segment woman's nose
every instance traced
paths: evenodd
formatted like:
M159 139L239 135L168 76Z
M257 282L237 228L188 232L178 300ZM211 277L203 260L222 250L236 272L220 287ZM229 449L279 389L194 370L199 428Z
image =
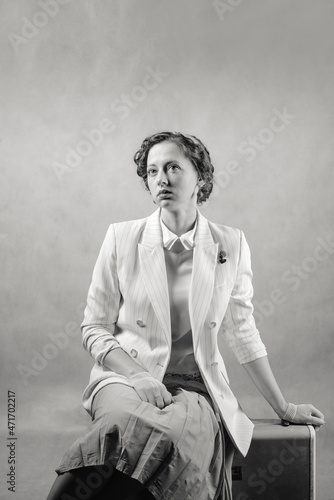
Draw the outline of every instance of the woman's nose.
M164 171L160 171L158 175L158 177L157 181L159 186L161 186L163 184L167 185L168 183L168 178L165 172Z

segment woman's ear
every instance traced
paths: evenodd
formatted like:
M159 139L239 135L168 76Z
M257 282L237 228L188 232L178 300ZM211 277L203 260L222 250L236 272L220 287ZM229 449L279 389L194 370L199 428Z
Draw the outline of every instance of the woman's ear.
M199 188L203 187L206 183L204 180L200 179L199 179L197 183L197 184Z

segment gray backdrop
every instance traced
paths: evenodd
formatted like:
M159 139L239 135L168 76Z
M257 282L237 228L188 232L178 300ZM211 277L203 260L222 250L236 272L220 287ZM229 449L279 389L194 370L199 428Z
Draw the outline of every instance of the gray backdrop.
M297 403L311 402L324 412L328 423L317 435L317 478L318 500L333 500L333 396L333 271L334 249L333 214L333 2L324 0L252 0L115 1L89 0L9 0L1 2L1 112L0 116L1 192L1 222L0 233L2 334L1 355L2 386L1 499L44 498L55 475L53 471L69 443L75 440L90 420L81 406L81 394L86 384L93 361L81 346L79 327L93 266L109 223L147 216L156 208L137 177L132 157L144 137L159 130L183 131L200 137L210 150L216 171L215 189L211 200L202 209L203 214L213 221L243 229L251 247L254 276L256 318L275 373L286 398ZM245 411L253 418L276 416L222 343L221 348L228 365L232 385ZM7 389L16 393L17 478L15 494L7 491Z

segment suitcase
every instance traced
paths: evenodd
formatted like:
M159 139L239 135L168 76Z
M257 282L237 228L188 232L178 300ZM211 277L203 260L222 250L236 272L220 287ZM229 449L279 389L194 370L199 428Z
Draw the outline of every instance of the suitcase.
M244 458L239 452L235 453L232 469L232 480L233 500L315 500L315 431L312 425L293 425L283 426L280 420L268 419L257 419L252 421L255 426L252 440L248 455Z

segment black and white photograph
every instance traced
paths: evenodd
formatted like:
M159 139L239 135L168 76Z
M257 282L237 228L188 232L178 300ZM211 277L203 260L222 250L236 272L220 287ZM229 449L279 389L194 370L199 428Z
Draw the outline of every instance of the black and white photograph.
M0 1L0 171L1 365L0 500L334 500L334 404L333 393L334 371L334 3L329 0L4 0Z

